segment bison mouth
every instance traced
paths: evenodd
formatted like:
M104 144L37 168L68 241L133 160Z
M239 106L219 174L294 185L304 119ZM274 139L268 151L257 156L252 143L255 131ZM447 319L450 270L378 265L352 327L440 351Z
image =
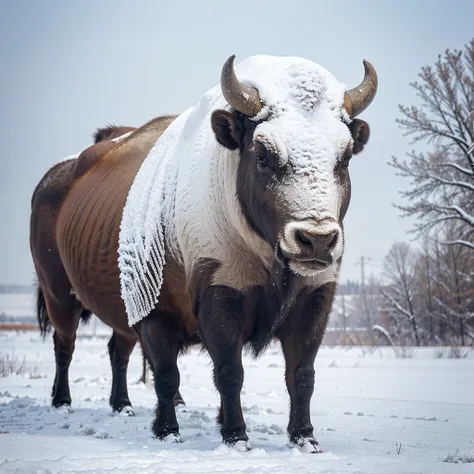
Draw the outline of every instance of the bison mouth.
M319 259L305 259L289 258L283 255L280 245L277 245L276 252L276 258L279 262L284 268L288 268L294 272L302 276L312 276L322 272L326 270L330 266L330 262L318 260Z

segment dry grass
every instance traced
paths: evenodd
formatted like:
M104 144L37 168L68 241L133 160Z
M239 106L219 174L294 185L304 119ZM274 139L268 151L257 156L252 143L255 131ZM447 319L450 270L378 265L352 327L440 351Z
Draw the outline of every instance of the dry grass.
M434 353L434 357L441 359L445 358L452 359L462 359L467 358L470 352L471 348L457 345L451 345L453 346L445 347L441 346L435 348Z
M0 353L0 378L9 376L10 375L25 375L32 379L39 378L43 377L39 373L39 369L37 361L33 363L27 361L25 357L21 360L12 353L12 355L4 353Z
M416 353L416 347L412 346L399 345L397 346L393 346L392 349L394 350L395 356L398 359L413 359Z

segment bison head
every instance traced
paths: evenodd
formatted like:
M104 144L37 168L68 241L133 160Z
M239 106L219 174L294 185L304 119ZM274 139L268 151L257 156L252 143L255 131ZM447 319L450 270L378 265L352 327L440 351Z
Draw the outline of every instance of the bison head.
M285 81L273 81L285 88L278 101L273 100L271 92L264 93L265 84L248 85L236 78L232 55L225 64L221 76L221 90L232 110L215 110L211 119L213 131L218 142L229 150L238 150L240 159L237 176L237 193L244 215L255 232L273 247L280 262L300 275L311 276L323 271L341 260L344 242L342 221L349 205L351 189L348 169L351 158L363 149L369 138L369 127L367 123L354 117L368 107L375 95L377 87L377 75L371 64L364 60L365 78L359 86L343 93L338 82L329 73L310 61L283 63Z

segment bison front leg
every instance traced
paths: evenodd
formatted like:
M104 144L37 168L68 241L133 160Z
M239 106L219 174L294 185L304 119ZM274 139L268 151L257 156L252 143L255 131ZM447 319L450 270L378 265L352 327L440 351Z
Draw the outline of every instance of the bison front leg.
M288 428L289 442L305 452L320 453L319 442L314 438L310 415L310 403L314 388L315 378L314 361L323 338L335 291L335 284L331 283L319 288L312 293L299 296L295 308L277 334L281 342L286 364L285 378L291 404Z
M201 337L212 359L214 366L214 380L221 397L221 410L219 418L223 443L244 450L249 450L248 438L242 412L240 395L243 383L244 373L242 362L243 337L244 333L242 311L242 299L236 291L226 287L218 286L212 286L205 290L200 301L198 317Z

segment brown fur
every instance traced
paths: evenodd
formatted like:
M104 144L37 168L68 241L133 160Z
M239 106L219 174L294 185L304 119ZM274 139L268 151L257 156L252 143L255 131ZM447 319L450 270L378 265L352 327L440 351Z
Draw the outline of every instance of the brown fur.
M62 205L56 224L56 233L59 252L66 271L76 292L83 303L107 324L122 333L130 335L133 331L128 326L124 305L120 292L119 272L117 262L118 240L122 213L128 193L134 178L147 154L158 138L175 117L167 117L154 120L135 132L132 136L119 143L105 142L94 145L82 153L75 167L81 170L74 175L75 182Z
M117 260L118 235L123 205L134 177L149 150L175 117L160 117L149 122L132 136L119 143L111 142L106 139L124 134L124 128L108 128L107 132L101 131L96 132L95 138L98 143L84 150L79 157L53 166L45 175L33 192L30 228L30 245L39 284L37 312L43 334L51 323L55 330L54 334L57 370L53 391L53 405L70 404L67 372L74 348L75 335L79 319L93 312L115 331L109 347L113 369L119 385L126 383L123 371L137 339L135 331L128 326L123 302L121 298ZM130 405L125 384L116 394L112 393L111 402L113 408L119 410L126 404Z

